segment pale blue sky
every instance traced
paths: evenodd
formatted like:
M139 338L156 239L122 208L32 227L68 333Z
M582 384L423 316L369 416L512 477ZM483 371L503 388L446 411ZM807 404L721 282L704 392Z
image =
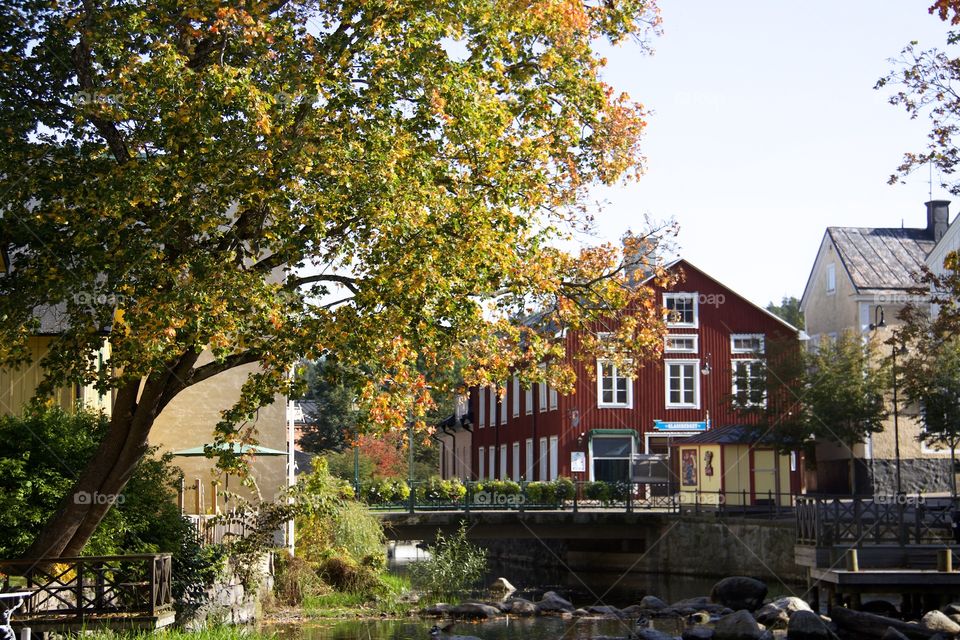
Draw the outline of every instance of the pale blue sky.
M649 168L639 182L622 188L596 190L596 198L606 200L605 211L598 216L598 240L617 240L628 227L640 230L644 212L656 218L676 217L680 224L681 255L762 306L785 295L800 296L826 226L924 226L928 188L927 172L910 177L904 186L885 183L906 150L918 150L925 144L926 121L910 121L904 111L887 103L888 91L873 90L876 80L892 67L890 62L911 39L930 47L943 47L948 26L925 11L933 0L861 0L788 2L777 0L661 0L664 34L654 40L655 56L642 56L633 45L605 51L609 61L605 79L653 110L643 145ZM951 198L937 187L935 174L934 198ZM960 209L959 197L951 206L951 219Z

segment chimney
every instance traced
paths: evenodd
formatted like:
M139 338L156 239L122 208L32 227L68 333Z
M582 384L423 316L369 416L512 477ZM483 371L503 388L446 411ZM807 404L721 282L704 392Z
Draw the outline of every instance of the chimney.
M944 200L932 200L925 203L927 211L927 235L937 242L943 237L949 225L949 207L950 201Z

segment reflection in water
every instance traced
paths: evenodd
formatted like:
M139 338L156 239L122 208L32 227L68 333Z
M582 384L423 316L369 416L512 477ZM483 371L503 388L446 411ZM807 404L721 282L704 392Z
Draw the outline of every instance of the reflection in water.
M633 630L634 620L585 619L566 620L555 617L534 618L505 618L474 624L468 622L458 623L451 633L473 636L486 640L528 639L533 640L587 640L599 636L626 636ZM346 621L321 621L294 625L290 624L270 626L263 630L270 632L276 631L278 640L430 640L429 632L434 620L413 621L409 620L350 620Z

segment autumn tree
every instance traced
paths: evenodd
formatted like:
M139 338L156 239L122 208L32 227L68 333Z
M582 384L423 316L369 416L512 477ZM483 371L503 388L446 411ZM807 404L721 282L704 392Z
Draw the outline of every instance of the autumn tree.
M595 316L629 308L644 310L619 330L613 344L638 362L659 350L663 327L648 287L626 287L620 246L602 246L567 255L550 239L589 222L585 196L592 185L634 177L641 166L638 140L645 124L643 108L603 83L595 42L643 41L659 25L656 9L648 0L426 0L419 2L329 0L226 3L212 0L132 2L22 0L0 4L0 253L7 270L0 279L0 366L12 370L29 362L28 338L40 330L41 318L57 317L62 329L43 359L41 397L64 385L91 384L115 397L109 429L73 492L119 494L144 452L153 421L180 391L238 365L260 363L217 428L217 442L256 439L237 425L280 392L291 392L291 363L332 353L346 366L363 366L368 375L354 390L369 429L398 429L412 419L421 431L432 400L426 374L470 352L468 383L502 380L515 370L532 380L540 362L560 353L555 328L588 326ZM76 555L109 508L67 497L26 554L36 556ZM653 253L661 230L655 226L631 240L631 265ZM562 367L549 368L556 386L569 388L571 373ZM536 310L540 323L518 327L509 320ZM90 355L106 342L109 349L104 361Z

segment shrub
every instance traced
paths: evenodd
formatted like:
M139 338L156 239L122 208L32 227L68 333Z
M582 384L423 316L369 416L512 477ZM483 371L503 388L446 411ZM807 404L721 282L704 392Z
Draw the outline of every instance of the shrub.
M584 495L587 499L600 501L603 502L609 502L611 498L611 488L608 483L600 481L595 481L591 482L587 482L584 486Z
M329 590L321 579L313 565L301 558L283 553L277 553L275 561L274 595L281 604L292 606L300 606L305 599L321 595Z
M436 542L427 548L430 558L410 564L411 581L415 587L434 597L450 597L463 593L481 581L486 571L486 551L466 540L466 524L461 522L457 532L449 537L444 537L441 533L437 534Z
M437 477L433 477L417 486L416 491L416 497L418 501L442 502L457 502L462 500L466 494L466 487L457 479L443 480Z
M518 495L522 492L519 484L513 481L507 480L490 480L476 485L476 491L485 491L496 494L503 495Z
M361 496L367 504L375 505L380 504L386 504L404 502L409 498L410 492L410 488L405 480L398 478L384 478L382 479L375 479L365 482L361 487Z
M554 481L556 497L558 501L570 499L574 497L576 489L573 480L567 477L559 477Z
M377 568L363 563L359 563L347 555L334 555L325 559L320 565L320 574L324 581L339 591L352 593L373 594L379 590L381 586Z

